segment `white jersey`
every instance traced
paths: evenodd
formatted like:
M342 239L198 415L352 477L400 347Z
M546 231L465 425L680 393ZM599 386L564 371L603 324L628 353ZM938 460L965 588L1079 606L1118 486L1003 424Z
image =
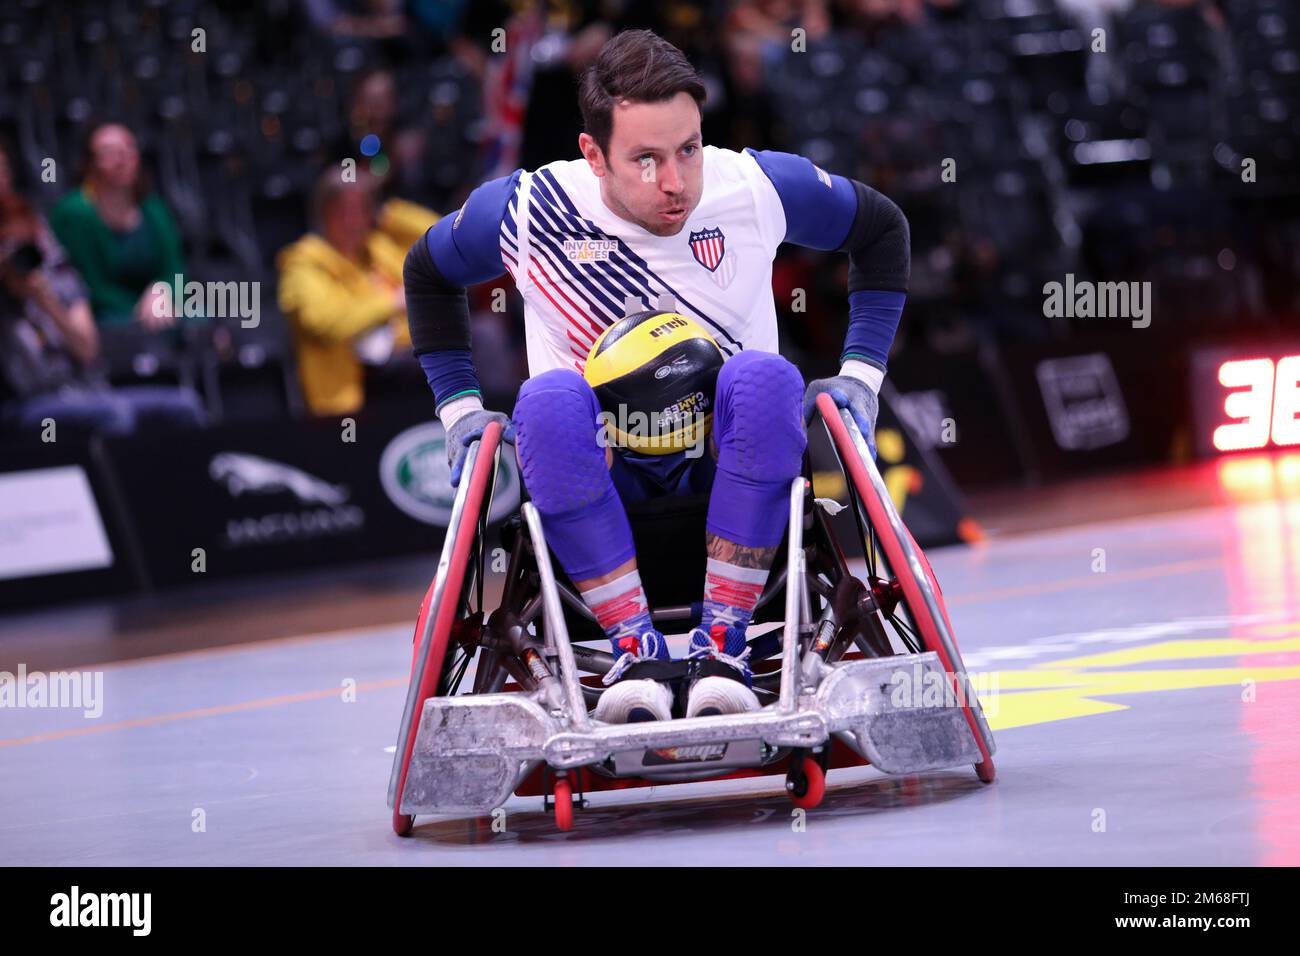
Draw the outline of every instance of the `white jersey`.
M646 309L670 309L692 318L710 331L726 357L745 349L778 352L778 332L771 286L773 257L782 241L820 250L843 249L860 210L854 182L819 168L802 156L775 151L731 150L705 145L702 154L702 198L675 236L661 237L615 215L602 201L599 182L585 159L559 161L485 182L472 192L453 220L438 221L424 237L429 255L444 284L469 288L509 272L523 296L530 376L558 368L583 369L589 350L600 333L623 316ZM854 347L882 365L902 306L902 292L888 292L884 320L867 314L863 347ZM451 394L478 390L467 352L429 380ZM876 292L850 293L850 331L856 295L865 313L877 308ZM421 361L439 353L431 347Z
M787 231L786 215L774 184L751 153L704 146L702 197L676 236L658 236L614 214L602 201L599 181L585 159L552 162L531 173L518 171L499 229L501 262L516 282L525 304L527 350L530 376L555 368L581 369L597 336L614 321L634 311L664 307L695 319L712 334L726 356L745 348L778 352L777 322L771 286L773 258Z

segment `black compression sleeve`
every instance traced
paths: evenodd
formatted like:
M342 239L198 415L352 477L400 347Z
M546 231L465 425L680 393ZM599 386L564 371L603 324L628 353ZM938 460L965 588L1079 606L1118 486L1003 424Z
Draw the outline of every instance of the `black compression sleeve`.
M887 197L857 180L851 180L858 198L858 208L848 234L837 251L849 252L850 260L848 291L873 290L907 292L910 275L910 234L907 220L901 209Z
M417 356L431 352L471 348L470 319L466 289L450 282L443 276L430 255L426 238L422 236L411 248L405 260L403 271L408 322L414 352Z

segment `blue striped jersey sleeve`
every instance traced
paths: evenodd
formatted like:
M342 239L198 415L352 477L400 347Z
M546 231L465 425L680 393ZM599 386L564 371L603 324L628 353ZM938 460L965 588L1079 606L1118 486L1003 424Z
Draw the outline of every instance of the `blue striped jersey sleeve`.
M857 197L851 182L843 176L829 174L804 157L786 152L748 149L744 151L752 156L772 184L782 205L786 222L785 242L821 250L836 250L847 237L857 210Z
M518 185L520 169L510 175L485 182L474 190L457 213L441 219L425 234L429 252L438 269L448 281L465 287L488 281L505 273L500 246L500 230L510 199Z

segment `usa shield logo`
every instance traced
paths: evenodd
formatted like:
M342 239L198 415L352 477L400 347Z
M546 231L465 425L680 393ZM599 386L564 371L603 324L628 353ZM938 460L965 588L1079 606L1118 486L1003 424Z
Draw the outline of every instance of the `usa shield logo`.
M715 272L725 256L725 238L720 228L714 227L690 233L689 241L693 255L697 261L711 272Z

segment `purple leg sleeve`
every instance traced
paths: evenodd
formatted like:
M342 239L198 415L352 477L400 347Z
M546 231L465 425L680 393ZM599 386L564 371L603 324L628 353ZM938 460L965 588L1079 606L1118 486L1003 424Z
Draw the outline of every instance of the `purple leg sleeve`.
M778 545L787 526L790 481L799 474L807 441L801 410L804 383L798 370L789 361L774 353L743 351L724 362L717 381L713 431L718 450L717 472L711 492L706 530L743 546L764 548Z
M522 385L514 411L517 453L525 487L542 517L548 543L571 580L577 581L605 574L635 556L634 545L626 513L606 466L604 449L597 442L597 419L600 409L594 392L576 371L556 369L531 378Z

